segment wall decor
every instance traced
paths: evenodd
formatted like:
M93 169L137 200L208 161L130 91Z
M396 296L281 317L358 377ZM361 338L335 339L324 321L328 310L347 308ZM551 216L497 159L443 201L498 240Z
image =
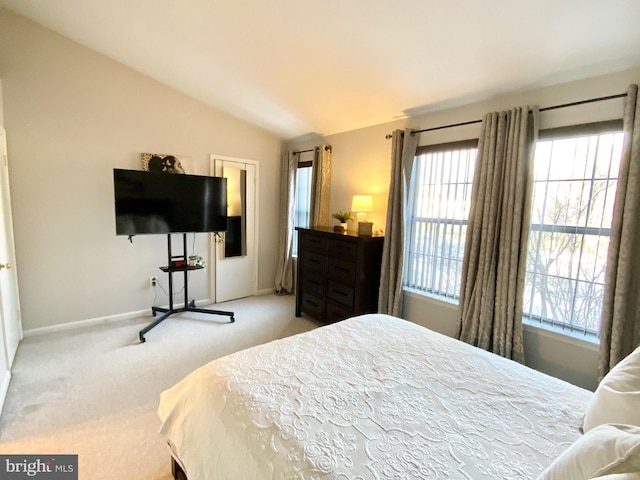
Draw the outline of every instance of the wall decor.
M142 153L142 167L144 171L155 172L162 172L180 174L193 174L193 163L191 157L180 156L167 154L147 153Z

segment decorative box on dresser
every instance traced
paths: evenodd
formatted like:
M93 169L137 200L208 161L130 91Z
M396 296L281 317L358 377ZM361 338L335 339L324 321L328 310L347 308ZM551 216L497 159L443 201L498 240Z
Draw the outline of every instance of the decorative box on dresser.
M296 228L298 235L298 256L296 290L296 316L301 316L302 312L318 320L325 322L334 322L359 314L377 312L380 273L384 236L358 236L356 232L335 233L331 227L315 227L313 228Z

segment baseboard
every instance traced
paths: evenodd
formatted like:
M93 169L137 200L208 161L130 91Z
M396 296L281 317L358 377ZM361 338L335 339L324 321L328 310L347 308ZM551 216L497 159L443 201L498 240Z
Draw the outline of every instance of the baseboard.
M112 315L96 318L43 327L28 329L23 331L23 338L42 335L71 330L92 326L137 318L143 316L151 316L150 308L147 309L119 314ZM270 295L275 293L275 289L263 289L256 292L256 296ZM195 301L196 306L202 306L213 305L209 298ZM181 308L185 303L174 303L174 307ZM168 308L168 305L164 305L163 308Z
M88 327L103 324L138 318L142 316L151 316L151 309L149 308L143 310L135 311L78 321L44 327L30 329L23 331L23 338L42 335ZM209 299L204 299L195 301L197 306L209 305L211 303ZM185 303L174 303L174 307L178 308L182 307ZM165 308L169 308L166 304Z
M6 371L3 376L2 381L0 385L0 414L1 414L8 390L11 377L11 371Z
M263 289L259 290L256 292L256 296L260 296L274 294L275 292L275 287L273 287L271 288Z
M138 317L146 315L151 315L150 309L146 309L137 311L111 315L102 317L59 324L50 326L28 329L23 332L24 338L71 330L119 321L132 319Z

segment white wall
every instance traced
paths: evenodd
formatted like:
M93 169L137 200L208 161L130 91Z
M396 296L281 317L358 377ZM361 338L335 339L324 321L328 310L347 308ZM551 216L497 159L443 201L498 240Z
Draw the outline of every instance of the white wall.
M0 126L4 127L4 109L3 105L2 86L2 81L0 78Z
M332 145L333 161L330 211L350 209L351 195L359 193L373 193L376 211L368 216L374 221L374 229L384 228L390 168L390 141L384 137L394 130L407 128L422 129L481 119L485 113L507 109L519 105L536 105L544 107L626 92L629 83L640 83L640 67L631 70L536 90L512 93L474 104L440 111L426 112L419 107L407 112L408 118L349 132L328 136L322 139L308 139L303 142L291 142L287 147L293 150L304 149L322 142ZM597 383L597 344L527 327L524 334L526 364L586 388L594 388ZM451 336L455 333L457 307L422 295L406 293L403 317L410 320ZM541 113L540 129L618 118L622 116L623 100L619 99ZM480 124L447 129L420 134L420 145L436 144L479 137Z
M157 275L166 287L166 276L157 267L166 264L166 236L136 236L132 245L123 237L115 237L112 168L140 169L140 152L170 153L192 157L197 174L209 174L209 153L260 161L260 192L261 214L258 289L273 288L278 230L279 168L280 139L275 135L245 123L169 88L8 11L0 9L0 76L3 80L5 127L7 131L13 211L24 330L147 309L153 304L153 291L148 285L148 276ZM190 296L196 299L209 298L208 273L201 271L191 273ZM197 234L195 250L206 257L209 251L207 234ZM169 301L161 293L157 304L165 304Z

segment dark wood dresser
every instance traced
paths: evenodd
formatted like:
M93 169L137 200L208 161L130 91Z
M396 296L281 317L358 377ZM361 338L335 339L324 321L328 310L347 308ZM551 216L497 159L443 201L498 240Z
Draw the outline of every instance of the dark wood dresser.
M358 236L356 232L334 233L332 227L316 227L314 228L295 228L298 232L298 253L296 295L296 316L300 317L303 312L315 319L325 322L334 322L359 314L377 312L380 273L384 236Z

